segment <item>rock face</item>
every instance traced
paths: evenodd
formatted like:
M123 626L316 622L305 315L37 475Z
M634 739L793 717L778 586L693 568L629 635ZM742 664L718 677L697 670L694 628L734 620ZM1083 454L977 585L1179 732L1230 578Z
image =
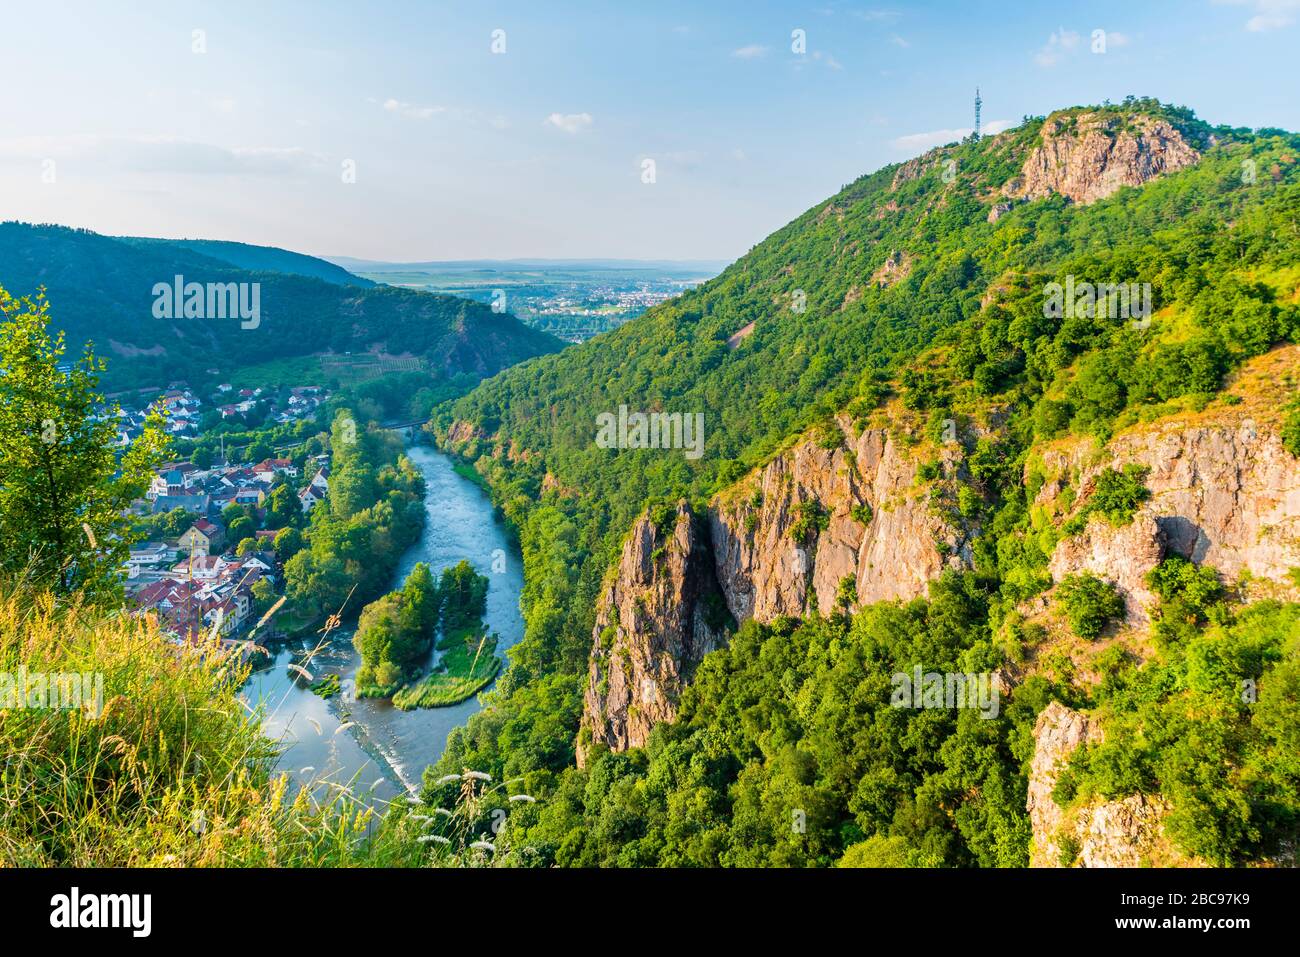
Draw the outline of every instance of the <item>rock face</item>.
M849 418L840 417L838 443L806 440L782 453L740 485L716 497L701 517L679 506L672 528L657 529L648 517L637 522L598 607L583 720L583 738L620 750L644 744L654 723L674 718L680 693L703 654L727 640L720 619L767 621L835 610L843 579L852 579L857 595L851 606L920 596L945 568L970 566L972 529L931 505L930 487L917 481L921 457L899 446L883 428L855 433ZM1035 499L1040 506L1052 502L1068 484L1081 491L1082 504L1101 469L1134 463L1149 470L1144 481L1151 494L1130 523L1117 529L1095 516L1083 532L1058 543L1049 566L1054 579L1086 570L1112 581L1124 595L1129 623L1143 625L1155 600L1143 577L1168 554L1177 553L1217 569L1226 582L1244 573L1292 595L1297 589L1288 572L1300 564L1300 463L1283 449L1275 428L1258 428L1248 416L1177 418L1119 433L1099 456L1084 442L1050 446L1038 454L1047 476ZM1074 812L1081 862L1129 864L1163 813L1158 804L1136 797ZM1043 754L1064 754L1094 732L1080 714L1067 720L1056 711L1043 730ZM1035 832L1047 842L1055 824L1048 762L1037 773L1046 790L1031 790L1030 810L1040 816ZM938 460L944 476L961 469L960 452L945 446ZM1054 862L1059 848L1049 842L1041 853Z
M1042 143L1028 156L1018 180L1007 186L1006 195L1033 200L1056 193L1084 206L1111 195L1123 186L1138 186L1161 175L1176 171L1197 162L1201 156L1168 121L1141 115L1132 116L1126 123L1119 117L1087 112L1051 117L1044 123L1041 133Z
M858 605L889 599L908 599L924 594L927 586L946 567L968 565L970 558L966 537L931 510L925 488L916 487L918 462L900 450L884 430L871 429L852 439L848 420L841 420L846 446L829 450L814 442L800 444L771 462L758 473L750 497L730 503L715 499L710 520L718 583L736 620L752 618L765 623L780 615L801 617L816 607L827 614L835 607L837 588L845 576L854 578ZM797 539L798 522L814 507L824 513L824 529ZM863 524L863 505L870 505L871 519Z
M1154 599L1142 586L1141 577L1169 552L1215 568L1226 582L1237 580L1242 574L1272 582L1278 590L1295 591L1288 571L1300 565L1300 462L1283 448L1276 431L1260 429L1250 417L1235 421L1191 423L1178 420L1127 432L1113 438L1101 460L1089 463L1086 445L1045 452L1042 460L1054 477L1037 494L1040 504L1056 495L1068 477L1076 477L1077 487L1086 489L1102 469L1133 463L1149 469L1144 482L1152 495L1139 509L1132 524L1117 530L1094 518L1086 532L1058 544L1050 566L1054 579L1084 569L1106 576L1124 590L1132 619L1145 620L1141 607Z
M1110 581L1124 598L1126 617L1130 623L1137 624L1149 621L1148 608L1159 599L1145 586L1145 575L1166 556L1166 533L1158 522L1148 514L1140 514L1128 525L1115 528L1101 518L1093 516L1084 532L1059 542L1053 554L1049 568L1054 580L1059 581L1069 574L1086 571Z
M892 250L882 265L871 275L871 282L880 288L886 288L907 278L911 271L913 263L913 258L910 253Z
M718 596L704 527L684 502L679 505L668 527L659 529L648 515L638 520L624 546L615 576L599 598L578 751L578 766L584 766L590 742L603 743L617 751L644 745L654 724L675 718L679 695L702 656L725 640L725 608Z
M726 641L725 619L769 621L779 616L802 617L814 609L833 610L841 580L847 576L856 582L857 604L920 596L945 567L969 565L970 553L966 537L931 510L926 489L916 485L918 461L897 447L884 430L866 430L854 440L847 417L838 421L844 445L833 450L807 440L773 460L756 475L740 498L714 499L707 518L694 516L683 502L670 529L657 529L650 517L642 517L631 531L612 579L599 600L579 744L580 763L585 761L590 742L603 742L616 752L644 744L654 724L674 718L680 693L703 654ZM796 537L801 524L809 530L803 538Z
M1177 855L1163 838L1163 820L1169 809L1162 801L1138 794L1115 801L1095 803L1065 811L1054 801L1052 794L1060 775L1075 750L1082 745L1101 741L1105 735L1092 719L1055 701L1040 713L1034 729L1035 749L1030 768L1027 807L1032 828L1030 867L1059 867L1072 863L1085 867L1136 867L1156 861L1165 862ZM1072 844L1073 854L1062 855L1062 843Z

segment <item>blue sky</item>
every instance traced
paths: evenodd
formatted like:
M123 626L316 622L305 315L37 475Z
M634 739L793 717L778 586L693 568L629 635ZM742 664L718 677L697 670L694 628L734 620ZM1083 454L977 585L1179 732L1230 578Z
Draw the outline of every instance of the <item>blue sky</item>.
M1190 106L1210 122L1300 129L1300 72L1295 67L1300 0L1063 3L957 2L900 3L618 2L198 2L64 3L4 2L7 77L0 91L0 218L85 226L105 233L233 239L320 254L396 260L533 257L732 258L858 176L964 134L971 125L974 87L982 88L984 122L1009 124L1059 107L1148 95ZM1092 53L1093 30L1106 30L1106 52ZM642 182L646 159L655 161L655 182ZM504 53L491 50L496 30L504 31ZM806 37L802 54L791 49L796 29ZM355 182L343 182L346 161L355 163Z

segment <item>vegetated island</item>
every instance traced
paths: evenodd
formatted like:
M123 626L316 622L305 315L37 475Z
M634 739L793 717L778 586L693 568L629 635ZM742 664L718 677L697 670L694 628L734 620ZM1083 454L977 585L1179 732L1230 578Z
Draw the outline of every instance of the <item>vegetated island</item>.
M495 653L498 636L488 634L482 618L485 611L488 578L477 573L469 562L463 561L444 570L436 586L426 564L418 563L400 588L363 608L354 643L363 660L357 674L357 697L391 697L395 706L405 711L420 707L443 707L458 704L478 693L496 677L501 665ZM428 674L421 676L420 661L428 655L437 635L436 658Z

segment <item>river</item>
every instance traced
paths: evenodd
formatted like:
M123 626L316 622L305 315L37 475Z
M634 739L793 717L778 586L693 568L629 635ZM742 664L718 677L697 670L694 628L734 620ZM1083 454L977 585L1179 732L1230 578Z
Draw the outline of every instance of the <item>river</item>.
M356 795L378 806L418 786L423 770L442 755L448 733L481 708L476 696L454 707L401 711L386 700L355 698L355 673L360 660L351 643L358 608L351 608L347 626L333 632L323 650L306 665L316 680L331 673L340 675L343 693L327 700L311 692L303 679L287 667L318 642L316 638L274 646L272 664L255 672L240 692L250 707L265 706L264 731L284 748L279 766L299 785L328 781L350 786ZM490 579L484 620L490 631L499 634L498 656L524 635L519 603L523 583L521 558L481 488L454 472L450 458L432 448L418 445L407 448L407 455L425 477L426 525L419 541L402 556L392 587L398 587L417 562L426 561L436 579L444 567L466 560Z

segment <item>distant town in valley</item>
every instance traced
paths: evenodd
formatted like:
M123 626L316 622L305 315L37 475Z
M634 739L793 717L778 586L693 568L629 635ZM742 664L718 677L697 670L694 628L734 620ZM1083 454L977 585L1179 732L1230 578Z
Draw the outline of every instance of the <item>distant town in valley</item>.
M512 313L527 324L570 342L580 342L619 326L659 304L718 275L726 266L726 262L700 261L675 262L600 260L539 261L507 260L407 263L384 263L341 257L324 257L359 276L379 283L465 297Z

